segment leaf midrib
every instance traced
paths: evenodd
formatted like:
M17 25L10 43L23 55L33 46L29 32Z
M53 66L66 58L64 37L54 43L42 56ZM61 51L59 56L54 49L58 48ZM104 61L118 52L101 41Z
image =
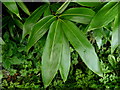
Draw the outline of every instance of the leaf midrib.
M84 46L80 41L78 37L76 37L76 34L75 36L74 32L71 31L71 30L66 24L63 20L61 20L68 28L73 34L78 40L86 51L88 49L84 47Z
M56 32L58 25L58 21L57 21L54 34L53 40L52 47L50 55L50 62L52 58L53 53L52 55L53 52L54 42L56 36Z

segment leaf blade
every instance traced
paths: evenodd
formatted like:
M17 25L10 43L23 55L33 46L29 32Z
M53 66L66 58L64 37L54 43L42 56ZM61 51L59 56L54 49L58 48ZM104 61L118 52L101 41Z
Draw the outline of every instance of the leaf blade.
M4 5L13 13L21 19L20 14L19 16L19 11L15 1L13 0L11 1L13 2L3 2Z
M28 44L26 48L27 51L41 38L47 31L51 23L55 20L55 16L51 15L47 16L43 18L38 22L36 23L32 29L32 30L28 39Z
M77 27L78 26L75 26L72 22L65 20L67 21L63 20L65 21L61 21L63 22L62 27L64 28L64 32L66 36L75 49L79 54L81 57L83 61L87 66L87 67L100 76L102 76L102 72L100 67L98 58L92 45L88 42L87 38L85 38L85 37L82 33ZM95 61L90 61L93 60Z
M22 10L28 15L30 15L30 13L26 5L22 2L17 2L17 3Z
M22 39L24 39L24 37L28 34L30 34L32 28L42 15L46 7L46 5L43 5L41 6L34 11L28 18L25 22L23 26L23 30Z
M42 58L42 76L43 82L45 87L47 87L53 79L56 74L59 67L61 55L62 41L61 33L61 29L60 29L61 27L59 23L59 21L55 21L51 24L50 28L47 38L43 53Z
M73 21L79 23L88 24L91 20L93 17L95 13L92 9L84 8L71 8L67 10L61 15L59 16L62 18Z
M111 53L113 53L119 44L120 44L118 38L119 40L119 35L118 35L120 31L119 29L120 27L119 16L118 14L115 18L113 29L112 34L111 47Z
M93 18L89 26L88 31L103 27L104 26L111 22L115 17L118 12L118 3L114 2L108 2L107 4L103 6Z
M64 82L66 81L69 73L70 67L70 52L69 43L65 35L64 34L63 32L62 39L62 50L61 48L62 52L60 64L59 70L62 78Z

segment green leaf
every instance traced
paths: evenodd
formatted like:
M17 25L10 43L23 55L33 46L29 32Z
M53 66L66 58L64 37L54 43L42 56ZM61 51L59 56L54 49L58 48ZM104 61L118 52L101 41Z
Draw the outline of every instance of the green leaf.
M25 63L20 59L19 59L15 56L10 59L11 64L18 64Z
M61 35L62 39L62 50L61 48L62 53L61 57L60 66L59 68L61 76L64 82L66 81L69 73L70 67L70 50L69 43L65 35L64 36L64 32L62 36Z
M62 4L62 5L56 12L56 14L60 14L66 9L69 4L71 0L66 0L66 2Z
M15 18L14 17L14 21L17 26L21 29L23 30L23 23L19 20Z
M111 53L113 53L115 49L116 49L118 45L120 45L119 41L118 38L119 40L119 35L118 35L120 31L120 25L119 16L118 14L115 18L113 29L112 34L111 47Z
M99 50L102 45L102 39L103 37L102 28L98 29L96 29L93 31L95 39L97 43Z
M100 67L98 58L93 46L92 46L85 36L84 35L79 29L76 25L69 21L65 20L63 21L62 22L62 27L66 36L75 49L79 54L81 57L83 61L87 66L87 67L100 76L102 76L102 74L101 67Z
M100 5L100 2L75 2L78 3L80 5L90 7L94 7Z
M24 3L22 2L17 2L17 3L22 10L27 14L30 15L30 13L28 9Z
M112 67L115 67L117 62L116 61L115 57L113 55L109 55L108 58L108 60Z
M22 39L28 34L30 34L31 31L34 25L35 25L42 15L44 11L47 6L45 5L43 5L41 6L34 11L28 18L25 22L23 26L23 30Z
M110 23L115 17L118 12L118 3L114 2L108 2L107 4L103 6L93 18L89 26L88 31L103 27L104 26Z
M0 38L0 45L6 44L5 43L1 37Z
M93 17L95 13L92 9L86 8L71 8L67 10L61 15L59 16L62 18L63 18L79 23L88 24L91 20Z
M14 0L10 0L13 2L3 2L3 3L11 12L15 14L21 19L21 17L20 17L18 8Z
M55 76L59 67L61 56L62 43L61 30L61 24L60 26L59 21L56 21L52 23L50 27L50 28L47 38L43 53L42 58L42 77L45 88L46 87L48 86Z
M28 39L28 44L26 48L27 51L41 38L47 31L49 28L49 27L54 20L55 20L55 16L51 15L47 16L43 18L39 21L36 23L32 29L32 30Z
M44 13L44 17L45 16L51 15L50 7L48 6L45 11Z

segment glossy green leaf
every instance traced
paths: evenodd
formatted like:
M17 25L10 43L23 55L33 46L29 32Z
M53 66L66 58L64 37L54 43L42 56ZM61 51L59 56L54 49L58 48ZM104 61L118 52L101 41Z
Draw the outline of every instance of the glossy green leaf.
M84 35L79 29L76 25L69 21L65 20L63 21L62 22L62 27L66 36L75 49L79 54L81 57L83 61L87 66L87 67L100 76L102 76L102 74L101 67L100 67L98 58L93 46L92 46L85 36Z
M108 2L107 4L102 7L94 17L91 22L88 29L89 31L92 30L102 27L110 23L115 17L118 12L118 3L114 2Z
M21 19L21 17L20 17L18 8L14 0L10 0L13 2L3 2L3 3L11 12L15 14Z
M111 53L113 53L115 49L116 49L119 44L120 44L118 38L119 40L119 35L118 35L120 31L120 25L119 16L118 14L115 18L114 25L112 33L112 37L111 46Z
M28 44L26 50L28 51L40 38L46 33L49 28L49 27L54 20L55 20L55 16L51 15L50 15L48 16L47 16L43 18L35 24L33 28L32 29L32 30L28 39Z
M93 17L95 13L92 9L86 8L71 8L67 10L61 15L60 16L60 17L66 19L79 23L88 24L91 20Z
M45 88L46 87L48 86L55 76L59 67L60 63L61 55L62 44L61 29L61 24L60 26L59 21L56 21L52 23L50 27L50 30L49 30L46 42L43 53L42 58L42 77Z
M59 68L61 76L64 82L66 81L69 73L70 67L70 51L69 42L64 34L64 32L62 37L61 35L62 39L62 50L61 48L62 53L61 57L60 66Z
M17 2L17 3L22 10L27 14L30 15L30 13L28 9L24 3L22 2Z
M30 34L32 27L35 25L42 15L47 6L45 5L43 5L41 6L34 11L28 18L25 22L23 26L23 30L22 39L28 34Z
M66 9L69 4L71 0L66 0L66 2L62 4L62 5L56 12L56 14L60 14Z
M100 2L75 2L82 6L93 7L100 5Z
M44 13L44 17L45 16L51 15L50 7L48 6L45 11Z
M97 29L93 31L95 39L97 43L99 50L102 45L102 39L103 37L102 28L98 29Z

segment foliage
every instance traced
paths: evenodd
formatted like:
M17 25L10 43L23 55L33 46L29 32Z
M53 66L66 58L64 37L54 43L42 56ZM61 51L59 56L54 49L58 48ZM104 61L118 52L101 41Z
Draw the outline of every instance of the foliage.
M118 79L119 81L119 66L120 58L118 53L119 51L118 49L119 43L117 43L118 39L117 35L119 31L119 19L118 21L119 16L117 10L119 3L117 2L96 3L92 3L84 2L85 3L77 2L78 3L71 2L59 3L42 3L31 12L27 7L27 3L20 2L16 2L3 2L5 8L7 12L3 16L3 23L2 27L3 31L3 40L1 39L0 43L2 46L2 51L3 69L4 67L3 74L3 85L2 83L3 88L39 88L44 89L44 87L49 89L70 88L97 88L101 86L101 88L119 88ZM27 15L23 15L24 11ZM104 12L106 14L103 16Z

